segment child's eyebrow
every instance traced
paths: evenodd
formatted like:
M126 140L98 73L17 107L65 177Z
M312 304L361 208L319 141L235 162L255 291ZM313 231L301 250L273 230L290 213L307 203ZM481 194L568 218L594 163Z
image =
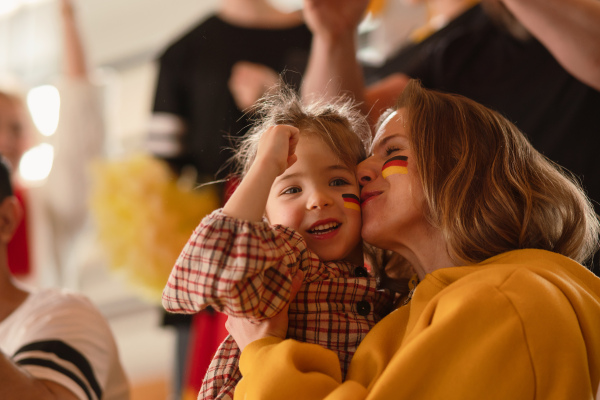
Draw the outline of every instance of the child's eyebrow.
M332 165L326 168L326 171L336 171L341 170L345 171L354 172L353 169L350 168L345 165L341 164L334 164L336 165Z

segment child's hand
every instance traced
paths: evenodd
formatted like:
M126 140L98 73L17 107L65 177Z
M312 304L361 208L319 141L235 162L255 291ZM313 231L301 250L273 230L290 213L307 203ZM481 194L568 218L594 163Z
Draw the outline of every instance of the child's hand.
M254 164L262 168L266 168L273 169L279 177L284 171L296 162L297 158L295 154L295 150L299 140L299 130L295 127L287 125L276 125L268 129L262 136L260 140Z

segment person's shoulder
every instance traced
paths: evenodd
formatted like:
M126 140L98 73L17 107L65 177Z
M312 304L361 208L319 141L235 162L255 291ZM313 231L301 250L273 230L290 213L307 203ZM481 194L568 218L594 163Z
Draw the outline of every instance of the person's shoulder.
M29 307L37 310L38 315L41 314L51 315L57 320L64 319L73 320L82 319L82 321L92 321L100 325L108 325L103 315L95 304L86 296L80 293L68 289L50 288L32 291Z
M196 47L205 41L215 33L209 36L206 35L216 30L221 30L224 26L222 21L215 15L211 15L209 16L190 28L184 31L170 42L160 57L161 60L183 57L187 55L191 47Z
M31 296L38 302L50 305L50 306L69 304L80 305L84 307L94 307L92 303L85 295L68 289L56 288L44 288L32 292Z
M559 297L576 299L581 293L586 293L600 300L600 279L580 264L560 254L538 249L523 249L500 254L474 266L459 268L465 271L456 281L459 285L485 290L492 288L512 299L529 299L528 301L547 304L548 301L558 301L557 294L562 293Z

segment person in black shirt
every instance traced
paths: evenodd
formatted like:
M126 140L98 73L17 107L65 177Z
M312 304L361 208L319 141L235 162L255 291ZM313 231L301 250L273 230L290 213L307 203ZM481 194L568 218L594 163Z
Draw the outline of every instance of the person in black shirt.
M463 95L500 112L523 131L536 149L576 175L593 201L596 212L600 212L600 170L594 161L600 149L600 92L569 73L538 40L518 25L505 8L499 7L497 2L484 1L462 12L444 26L419 42L410 42L380 68L365 70L367 83L377 82L395 75L420 79L425 87ZM308 97L321 90L324 79L342 79L341 89L351 90L359 101L366 99L363 110L370 111L377 97L369 94L362 83L362 77L356 78L350 73L359 71L353 50L351 24L332 23L324 4L320 2L320 10L308 6L314 0L306 0L306 20L311 22L315 35L309 70L303 85L303 94ZM366 1L355 0L343 5L334 0L324 0L331 6L344 7L349 14L336 12L335 17L349 22L358 21L360 14L351 12L353 7L366 6ZM402 90L401 84L390 89L400 94ZM561 28L575 30L574 25L562 24ZM380 101L374 111L388 106ZM597 253L594 272L598 274ZM563 36L570 37L571 31L564 31ZM600 26L600 12L595 15ZM592 53L587 59L597 60ZM588 82L595 82L591 76Z

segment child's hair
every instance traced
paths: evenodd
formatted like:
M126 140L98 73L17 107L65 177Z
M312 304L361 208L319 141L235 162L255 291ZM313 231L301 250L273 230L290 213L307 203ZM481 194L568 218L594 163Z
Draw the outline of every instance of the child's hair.
M462 96L443 93L422 88L419 82L413 80L408 85L395 106L406 110L406 128L425 196L426 214L431 224L443 231L451 252L458 261L479 262L497 254L516 249L535 248L556 252L583 263L598 249L599 221L589 200L574 177L534 149L520 130L500 114Z
M334 101L317 101L304 105L298 95L292 88L280 82L277 87L273 88L269 93L258 101L252 110L255 123L244 137L240 141L238 148L231 160L237 164L236 174L243 177L247 173L255 158L259 141L262 135L269 127L282 124L293 126L299 129L301 135L313 135L322 139L343 163L353 169L358 163L366 158L366 146L371 136L371 131L367 121L350 98L341 97Z

